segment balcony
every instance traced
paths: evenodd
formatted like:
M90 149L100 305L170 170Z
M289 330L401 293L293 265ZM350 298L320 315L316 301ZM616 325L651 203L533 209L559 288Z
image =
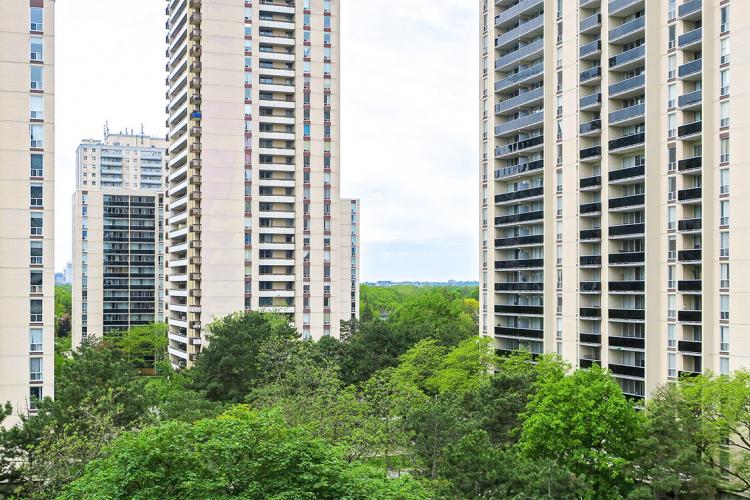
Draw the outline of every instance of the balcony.
M608 367L611 372L616 375L622 375L641 378L645 377L645 368L637 366L627 365L614 364L610 363Z
M600 29L601 25L602 18L601 14L597 13L592 15L581 20L579 27L580 34L592 33Z
M635 62L645 58L645 44L631 49L627 50L609 58L609 65L610 69L624 70L629 69L635 66Z
M580 240L597 240L601 239L601 231L600 227L595 229L587 229L581 230L579 234Z
M495 283L495 292L540 292L544 291L544 283L527 281L527 282L520 281L516 282Z
M579 129L579 134L582 136L587 136L598 135L601 131L602 126L600 119L596 119L591 121L580 124Z
M543 315L543 311L544 309L542 305L509 305L501 304L499 305L495 305L495 312L502 314L509 314L532 315Z
M541 54L542 54L544 46L544 39L540 39L527 45L520 46L515 50L495 60L495 71L508 71L523 61L530 61L538 59Z
M601 361L597 359L594 359L583 358L579 359L579 366L581 369L585 369L590 368L595 364L597 365L601 365Z
M684 310L682 311L678 311L678 321L682 322L691 323L700 323L702 320L702 310Z
M678 200L681 202L696 201L701 201L702 195L702 189L699 187L695 188L680 190L678 192Z
M528 21L524 22L518 26L500 35L495 38L495 49L501 49L507 47L508 45L515 44L520 38L529 36L536 33L538 30L541 34L544 24L544 15L540 15Z
M532 198L538 198L543 196L543 187L536 187L534 188L529 188L497 195L495 197L495 203L504 203L523 199Z
M538 221L544 218L544 211L534 211L532 212L528 212L496 217L495 220L495 225L504 225L522 222L534 221Z
M682 139L695 136L701 134L702 130L702 121L697 121L692 123L686 124L678 127L678 137Z
M589 344L593 344L600 345L601 343L601 335L597 334L587 333L580 333L579 338L581 343Z
M618 347L634 349L645 349L645 339L632 337L627 337L609 336L608 341L610 347Z
M645 85L645 74L641 74L636 76L625 79L613 84L609 85L609 93L610 97L620 96L621 93L624 98L626 93L629 94L631 93L636 94L642 92Z
M590 255L588 256L580 256L579 261L580 267L600 267L602 262L601 255Z
M535 65L524 69L507 77L500 80L495 83L495 91L500 92L505 91L517 85L528 83L534 80L542 80L544 69L544 63L539 63Z
M702 169L702 156L698 156L689 158L678 161L678 170L681 172L687 172Z
M638 194L637 195L625 196L624 197L612 198L608 200L608 204L609 210L613 210L625 208L630 208L645 205L645 194Z
M632 148L643 145L645 142L645 132L640 132L609 141L609 148L610 152L620 150L632 149Z
M629 320L633 320L640 321L645 320L645 310L641 309L618 309L610 308L608 312L610 319Z
M616 124L621 126L642 121L645 114L645 103L634 105L615 111L609 113L609 124L614 125Z
M544 259L519 259L515 260L495 261L495 270L501 271L504 270L528 269L535 268L543 268L544 264Z
M602 287L600 281L584 281L579 283L579 291L583 293L597 292L601 292Z
M682 232L689 232L700 231L702 228L702 218L696 218L692 219L678 220L678 230Z
M598 92L580 98L579 107L580 111L599 108L601 105L602 94Z
M594 202L580 205L579 210L580 215L590 214L601 214L601 202Z
M592 319L601 319L601 308L589 307L583 307L579 309L579 314L581 318Z
M597 81L601 78L601 74L602 74L600 65L595 67L590 68L580 73L579 80L581 84Z
M626 236L641 235L645 233L645 223L635 223L631 224L613 225L609 226L609 237Z
M580 150L580 160L589 160L601 157L601 146L594 146Z
M543 339L544 333L542 329L516 328L512 327L496 326L495 329L495 335L504 336L518 337L532 339Z
M544 140L543 136L538 136L506 145L497 147L495 151L496 157L509 155L513 153L531 149L534 148L540 149L539 146L543 146Z
M544 114L543 110L538 112L532 113L500 124L495 127L495 136L503 136L514 135L523 130L527 130L530 128L539 128L539 125L544 121Z
M610 292L641 292L641 293L645 291L645 281L634 281L611 281L607 284Z
M534 13L543 11L544 0L522 0L503 11L495 17L495 23L496 27L504 27L513 24L516 20L516 18L522 15L529 16Z
M583 59L583 60L595 58L597 56L601 53L601 40L595 40L585 44L579 47L579 59Z
M682 280L678 282L678 291L683 292L702 292L702 280Z
M695 20L701 18L702 0L690 0L678 6L678 18L685 20Z
M543 244L543 235L533 235L529 236L524 236L505 238L499 238L495 239L495 247L513 247L520 246L539 245Z
M544 167L544 160L537 160L535 161L529 162L517 165L509 166L498 169L495 172L495 179L501 179L511 177L538 170Z
M700 108L702 104L702 90L696 90L679 96L678 101L678 105L680 109L686 110L690 110Z
M635 179L641 177L645 175L645 165L638 165L633 167L623 168L615 170L609 172L609 182L615 182L624 180L629 179Z
M697 353L702 353L702 342L698 341L678 341L678 349L680 352Z
M500 114L509 111L516 111L518 108L531 105L535 103L539 103L543 101L544 93L544 87L539 87L527 92L523 92L516 96L496 104L495 109L495 114Z
M617 16L622 17L642 9L643 7L644 0L611 0L608 5L608 11L610 16Z
M700 79L702 70L702 59L698 59L679 66L678 69L678 76L682 79Z
M580 179L579 184L580 190L585 190L593 188L601 188L601 176L591 176L593 177L588 177Z
M692 250L684 250L678 252L678 261L684 263L693 262L697 262L701 261L702 257L702 250L698 249L694 249Z
M609 43L621 43L623 44L640 37L645 29L645 16L641 16L609 30Z
M702 34L702 28L697 28L678 36L678 47L681 49L697 46L701 44Z

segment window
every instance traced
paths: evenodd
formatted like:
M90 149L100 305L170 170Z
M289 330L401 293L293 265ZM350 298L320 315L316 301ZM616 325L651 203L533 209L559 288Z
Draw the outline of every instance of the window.
M720 202L720 225L724 226L729 225L729 200L724 200Z
M720 352L729 352L729 326L720 326Z
M721 39L720 44L720 53L721 57L720 62L722 64L728 64L730 57L730 39L729 37Z
M44 173L43 168L43 154L32 153L30 159L30 177L43 177Z
M40 95L31 95L30 98L30 117L33 121L33 119L42 120L44 117L44 97Z
M30 241L30 265L43 265L43 242L39 241Z
M44 125L30 125L30 148L44 148Z
M729 257L729 232L720 232L720 257L724 258Z
M668 20L671 21L675 19L676 17L676 0L668 0Z
M672 265L671 265L669 266L668 267L668 282L667 286L670 290L676 288L676 266Z
M721 8L720 20L721 20L720 29L721 33L729 31L730 13L730 9L729 5Z
M668 320L675 320L677 315L676 312L676 296L674 295L668 295Z
M730 286L729 269L729 263L721 263L720 266L720 288L727 288Z
M40 212L32 212L30 216L30 232L31 236L43 236L43 214Z
M30 61L43 61L43 39L40 37L31 37L30 42Z
M31 299L30 302L30 323L42 323L43 319L43 301L39 299Z
M43 358L30 358L30 381L43 381Z
M729 101L722 101L720 104L720 127L724 128L730 126L730 112Z
M43 352L43 330L38 328L31 328L30 331L30 346L29 348L30 352Z
M720 194L725 195L729 193L729 169L724 169L720 170Z
M668 97L667 108L673 108L676 106L677 100L677 88L676 84L671 84L669 85L668 86Z
M43 400L43 388L40 386L30 386L29 399L30 397L29 405L29 409L33 411L37 410L37 402Z
M672 79L676 77L676 69L677 63L676 54L675 56L674 54L669 56L668 61L668 79Z
M674 324L669 324L667 325L668 331L668 347L674 348L677 346L676 333L676 325Z
M729 320L729 295L720 295L720 320Z
M668 230L675 230L676 228L676 207L672 206L671 206L669 207L668 208Z
M668 377L676 377L677 375L677 370L676 366L677 366L676 354L674 353L668 353Z
M41 90L44 88L43 83L43 67L38 65L30 65L30 90Z
M668 115L668 138L674 138L676 137L677 125L677 120L676 115L675 113L671 113L669 114Z
M668 201L672 202L676 200L677 196L677 190L676 185L677 185L676 181L676 177L672 176L668 178Z
M43 207L43 186L40 184L32 184L30 187L30 207Z
M720 71L720 95L723 96L729 95L729 91L730 79L729 69L725 69Z
M30 7L30 31L43 32L43 8L39 7Z
M723 357L721 358L720 359L720 375L728 375L730 374L729 363L729 358Z
M727 163L730 161L729 138L722 138L720 141L720 163Z
M668 50L674 49L676 46L676 25L670 25L668 28Z
M673 146L668 148L668 171L671 171L669 172L675 171L676 167L676 147L673 147Z
M30 294L41 294L43 290L43 275L42 271L32 270L30 273Z

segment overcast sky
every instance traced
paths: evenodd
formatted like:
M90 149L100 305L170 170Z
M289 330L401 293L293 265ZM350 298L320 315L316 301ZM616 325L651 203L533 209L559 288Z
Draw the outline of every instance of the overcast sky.
M475 0L342 0L342 195L362 199L362 277L363 281L477 279L477 86L478 6ZM147 134L165 134L164 0L57 0L56 49L57 102L56 117L56 267L59 271L71 257L71 198L75 185L75 149L82 138L101 138L105 120L113 131L144 127Z

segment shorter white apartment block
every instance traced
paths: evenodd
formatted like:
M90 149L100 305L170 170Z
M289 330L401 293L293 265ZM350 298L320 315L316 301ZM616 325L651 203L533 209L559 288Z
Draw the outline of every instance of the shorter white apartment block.
M163 253L164 225L163 194L159 191L166 154L164 150L165 140L142 135L108 134L104 141L86 140L78 147L78 190L74 193L73 262L73 345L79 345L86 337L101 337L109 333L124 331L134 326L164 321L164 262Z

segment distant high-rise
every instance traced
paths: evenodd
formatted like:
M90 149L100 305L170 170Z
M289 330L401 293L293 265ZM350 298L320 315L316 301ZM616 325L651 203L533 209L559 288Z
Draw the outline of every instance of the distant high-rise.
M130 134L107 134L104 140L84 140L79 147L77 169L78 188L73 197L73 302L72 327L73 345L78 345L85 337L99 337L110 332L124 331L134 326L163 321L164 293L164 275L163 242L164 238L162 178L166 162L166 139Z
M494 337L501 351L556 352L578 367L600 364L610 369L628 396L645 397L658 385L678 377L711 371L719 373L750 365L750 344L742 338L750 318L750 284L739 279L750 256L747 222L750 185L743 140L750 119L744 111L750 92L749 84L738 78L730 85L730 73L745 75L749 65L743 54L748 37L750 2L735 0L575 0L480 0L480 119L481 333Z
M273 311L289 315L304 337L338 336L340 321L357 316L358 282L357 225L352 226L352 209L359 205L340 198L340 115L339 0L272 0L248 3L241 0L171 0L167 2L169 163L166 200L169 348L170 358L176 366L189 365L204 341L203 328L215 318L242 310Z
M3 224L0 228L0 405L10 400L16 413L5 425L17 423L17 415L34 412L34 399L53 395L54 387L54 173L54 0L31 0L27 2L13 1L0 1L0 220Z

